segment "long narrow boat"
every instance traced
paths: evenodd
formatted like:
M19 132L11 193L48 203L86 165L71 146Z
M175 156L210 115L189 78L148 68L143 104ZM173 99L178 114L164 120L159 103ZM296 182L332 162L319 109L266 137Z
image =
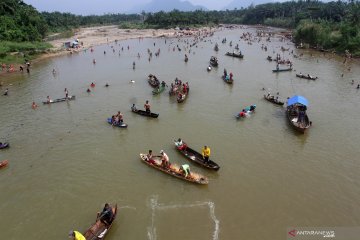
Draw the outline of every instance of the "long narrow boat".
M43 104L49 104L61 102L75 100L75 95L71 96L66 97L68 98L64 97L66 98L61 98L53 100L50 100L50 102L46 101L43 102Z
M300 132L305 133L305 132L312 124L312 123L309 119L306 112L308 104L308 100L305 98L301 96L296 95L287 100L287 107L286 111L289 122L293 127L295 129Z
M282 105L280 106L284 105L284 102L281 101L277 99L272 95L264 95L264 98L270 102L271 102L277 105Z
M10 148L8 147L10 146L9 143L1 143L0 145L0 149Z
M255 113L256 105L257 104L253 104L253 105L248 106L244 108L243 109L241 112L235 115L236 118L239 119L247 117L254 113Z
M175 164L171 164L169 168L163 168L161 165L161 157L157 156L155 156L151 159L149 160L146 154L145 154L140 153L140 157L142 161L143 162L149 166L150 166L163 172L178 178L194 183L201 184L203 185L208 184L208 179L204 176L195 172L191 171L191 174L186 177L182 174L179 171L180 167Z
M165 90L165 85L160 84L158 87L159 88L157 88L152 91L152 94L155 95L159 94Z
M224 81L225 82L229 84L232 84L233 83L233 79L232 78L230 79L231 78L227 79L226 78L223 74L222 78Z
M105 237L108 232L112 226L115 219L117 215L117 204L114 205L116 206L111 206L113 215L112 220L110 224L107 224L103 222L97 217L95 223L84 232L86 233L83 234L86 240L94 240L105 239Z
M174 141L174 143L177 149L181 153L188 159L191 161L196 163L206 168L217 171L220 169L220 166L216 163L213 161L209 159L209 160L206 164L201 154L186 145L186 147L187 148L183 149L179 146L177 141ZM184 141L183 144L186 144Z
M315 80L319 77L314 77L309 75L297 74L296 73L296 77L297 77L310 80Z
M292 68L287 68L289 69L277 69L271 71L273 72L279 72L292 71Z
M4 161L0 161L0 168L6 167L8 164L8 160L2 160Z
M228 52L224 55L238 58L242 58L245 56L240 53L232 53Z
M215 67L219 66L218 65L218 61L216 57L212 56L210 59L210 64Z
M148 82L151 86L155 88L159 86L160 84L160 82L155 75L150 74L148 77Z
M131 111L137 114L148 117L154 118L158 118L159 114L151 112L150 114L147 112L143 110L139 110L135 108L137 107L131 107Z
M179 103L184 102L187 97L188 93L189 92L185 93L182 92L178 94L177 97L177 102Z
M122 122L123 123L113 124L112 123L112 119L111 118L107 118L107 122L111 125L112 125L116 127L123 128L127 128L128 125L127 124Z

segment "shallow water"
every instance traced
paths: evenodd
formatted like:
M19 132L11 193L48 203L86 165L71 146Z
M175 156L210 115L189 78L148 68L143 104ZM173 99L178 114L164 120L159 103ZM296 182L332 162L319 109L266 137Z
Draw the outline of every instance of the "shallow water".
M118 43L125 48L119 53L120 46L112 44L116 51L112 53L111 44L97 47L93 53L89 51L47 60L33 66L30 75L14 74L0 80L9 85L9 97L0 96L0 141L9 141L12 148L0 151L0 160L9 159L9 167L0 170L0 231L3 239L65 239L70 229L85 230L93 221L105 202L117 203L120 208L117 219L108 235L107 239L283 239L287 228L293 226L356 226L360 224L359 125L360 114L359 107L360 93L350 81L359 82L360 69L357 61L343 64L343 59L331 55L295 49L291 43L285 43L273 38L271 43L260 42L249 45L239 39L242 32L255 29L238 29L221 31L190 49L189 62L184 63L184 43L173 39L159 39L129 40ZM162 173L141 163L139 156L141 152L166 150L172 162L188 163L176 150L172 141L180 137L198 151L205 144L212 148L211 158L222 167L218 172L212 172L191 163L191 169L208 176L209 186L199 186L185 182ZM309 100L308 114L313 125L305 135L295 132L287 122L284 109L263 100L263 87L285 98L299 93ZM187 100L180 105L165 92L154 97L146 76L151 72L169 84L177 77L189 82L191 91ZM294 59L294 72L271 73L276 64L267 62L266 57L279 52L283 57L292 59L288 52L280 52L280 46L290 47L296 54L305 53L302 57ZM140 109L146 100L150 100L152 111L160 113L159 119L150 119L131 113L130 106L135 102ZM126 129L112 128L105 119L119 110L123 112L125 121L130 126ZM57 99L64 96L64 87L77 97L75 101L43 105L47 95ZM249 104L257 104L256 113L245 119L235 120L234 115ZM230 40L239 44L245 59L228 58L224 53L233 49L228 44ZM228 85L220 79L224 68L234 74L234 85ZM219 67L207 73L206 68L211 55L219 57ZM319 77L315 82L294 77L296 72L310 73ZM147 60L147 48L154 52L161 48L160 56ZM85 93L91 82L97 83L90 94ZM30 108L32 100L40 105L35 111ZM215 41L219 43L220 52L216 53L213 49ZM183 48L181 52L171 50L177 44ZM268 46L268 53L260 49L262 43ZM226 36L228 42L221 45L221 39ZM136 70L132 69L132 61L136 61ZM58 73L52 75L53 67ZM141 58L135 57L139 51ZM92 64L94 57L98 63Z

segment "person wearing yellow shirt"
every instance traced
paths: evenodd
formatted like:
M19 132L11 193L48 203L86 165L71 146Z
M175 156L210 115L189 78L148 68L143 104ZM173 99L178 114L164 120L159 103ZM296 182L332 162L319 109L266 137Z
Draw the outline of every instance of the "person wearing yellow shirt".
M205 163L208 163L209 162L210 152L211 154L210 148L205 145L202 150L202 155Z
M76 231L70 231L69 235L69 239L70 238L73 240L86 240L86 239L80 232Z

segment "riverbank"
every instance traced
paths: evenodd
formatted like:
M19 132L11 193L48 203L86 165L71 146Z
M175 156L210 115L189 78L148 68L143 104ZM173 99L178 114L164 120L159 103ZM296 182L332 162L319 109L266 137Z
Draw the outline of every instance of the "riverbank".
M112 25L108 26L92 27L81 28L74 31L74 36L70 38L62 38L46 42L52 46L49 50L44 51L31 61L32 64L49 58L61 56L68 54L77 53L95 46L111 43L124 40L140 38L153 38L164 37L168 38L177 37L198 35L212 31L214 31L215 28L205 27L187 30L173 29L119 29L117 25ZM70 48L68 49L64 47L64 43L74 41L72 40L78 39L80 44L78 48ZM15 70L10 72L2 71L1 70L0 75L11 73L18 72L21 64L12 64Z

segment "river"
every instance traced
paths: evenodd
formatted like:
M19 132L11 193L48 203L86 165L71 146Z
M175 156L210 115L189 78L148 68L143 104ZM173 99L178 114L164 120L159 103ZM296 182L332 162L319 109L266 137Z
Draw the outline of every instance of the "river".
M256 32L254 28L219 31L190 49L189 62L184 63L184 51L173 51L174 46L184 47L184 43L173 39L160 39L128 40L95 47L93 54L89 51L46 60L32 66L30 75L18 73L1 77L5 85L9 85L9 97L0 96L0 141L10 141L11 148L0 151L0 160L9 159L9 167L0 170L0 225L1 239L65 239L70 229L83 231L95 221L96 214L106 202L119 204L119 213L107 239L198 239L285 239L288 227L360 226L360 178L359 149L360 91L356 89L360 74L359 62L353 61L343 64L343 58L307 50L298 50L289 42L282 42L274 36L270 43L263 40L250 45L239 38L244 31ZM150 149L157 153L163 148L173 162L188 163L174 148L173 140L180 137L199 152L206 143L212 150L211 158L222 167L218 172L212 172L190 163L191 169L209 177L209 186L198 186L172 177L147 166L140 161L139 154ZM274 105L264 100L262 88L278 93L285 98L297 94L302 95L309 100L308 115L313 124L306 134L299 134L287 123L285 108ZM190 93L185 102L179 104L165 92L154 97L146 76L151 72L169 84L177 77L190 84ZM274 74L275 63L267 61L265 57L277 55L293 60L295 71ZM150 101L152 111L160 113L159 119L149 119L132 113L129 108L133 102L142 107L146 100ZM105 119L120 110L124 113L124 122L129 124L127 129L112 128ZM54 98L64 97L64 87L77 97L75 101L44 105L47 94ZM257 104L256 113L246 119L236 120L234 115L249 104ZM225 51L232 51L237 42L245 59L232 58L224 55ZM221 78L224 67L234 74L234 85L227 85ZM219 58L219 67L207 73L206 69L213 54ZM297 72L308 73L319 77L315 82L295 77ZM148 47L154 54L160 47L161 55L148 61L147 52ZM91 93L85 92L92 81L96 84ZM33 100L40 104L37 110L30 109ZM213 51L215 41L219 44L220 52ZM300 57L295 59L289 52L293 50ZM261 49L261 43L268 47L267 53ZM281 46L291 50L283 52L279 50ZM132 69L132 61L136 61L136 70ZM225 36L227 44L220 43ZM52 75L53 67L58 73ZM353 78L356 85L349 84Z

